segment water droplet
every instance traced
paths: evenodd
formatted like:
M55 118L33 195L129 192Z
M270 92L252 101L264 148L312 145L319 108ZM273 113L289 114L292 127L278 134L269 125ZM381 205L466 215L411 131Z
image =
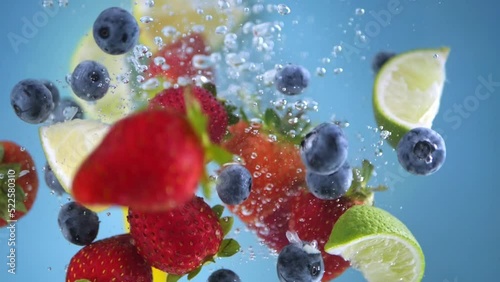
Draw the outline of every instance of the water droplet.
M49 272L50 271L52 270L52 267L49 267L47 268Z
M161 49L163 46L164 45L163 40L160 36L156 36L155 38L154 36L154 42L158 47L159 48Z
M391 132L387 130L382 130L380 133L380 137L385 140L391 135Z
M362 15L366 14L365 13L365 10L362 8L358 8L355 10L355 14L359 16Z
M333 48L333 49L332 53L334 57L338 57L337 56L341 51L342 53L342 46L338 45L335 45Z
M376 148L375 151L375 155L376 157L380 157L384 154L383 153L382 149L378 148Z
M198 55L194 55L192 59L192 65L197 69L206 69L211 67L214 63L212 59L212 57L206 55L196 54Z
M334 74L339 74L343 72L343 68L336 68L333 70Z
M42 2L42 6L46 8L48 7L52 7L54 3L53 4L53 0L45 0L43 1Z
M237 39L237 35L233 33L227 33L224 39L224 44L226 48L231 49L236 49L238 46Z
M283 15L287 15L291 13L291 10L287 5L283 4L278 4L277 6L277 10L279 14Z
M20 147L20 151L23 152L27 149L24 147Z
M229 9L231 6L229 2L230 1L224 0L218 0L218 5L219 9L224 10Z
M176 34L177 32L176 28L172 26L166 26L162 29L162 33L163 35L169 37L167 36L172 36Z
M144 16L140 18L140 22L148 24L146 23L150 23L154 21L155 20L151 17L147 16Z
M165 64L166 62L165 58L163 57L155 57L153 60L154 64L157 66L161 66Z
M322 58L321 62L324 64L327 64L331 62L331 59L327 57L323 57L325 58Z
M250 159L256 159L258 155L256 154L258 153L252 152L250 157L252 158Z

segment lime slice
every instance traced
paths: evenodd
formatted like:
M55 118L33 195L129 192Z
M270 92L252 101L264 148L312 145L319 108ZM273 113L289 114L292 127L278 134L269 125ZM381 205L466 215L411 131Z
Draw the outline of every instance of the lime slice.
M199 32L203 34L209 46L214 50L220 46L224 39L224 35L216 32L217 27L224 26L230 32L241 25L246 17L243 6L234 0L223 1L213 0L158 0L154 1L154 6L147 5L144 0L140 2L132 0L133 14L136 18L139 24L140 30L140 42L149 47L155 47L155 37L159 37L163 39L164 43L167 44L173 39L165 36L165 32L168 37L170 33L186 34L190 32ZM143 19L151 19L154 21L145 20ZM167 32L163 31L166 27Z
M378 125L391 132L388 141L395 148L402 136L412 129L418 127L425 127L430 128L438 112L442 93L446 77L445 66L450 49L445 47L438 49L420 49L397 55L388 61L382 68L375 79L373 101L375 116Z
M84 120L76 119L69 121L41 127L39 131L42 147L48 163L52 169L56 177L67 192L71 195L71 188L73 179L78 169L85 159L97 146L102 140L110 127L106 124L92 120ZM95 210L100 210L105 207L91 207Z
M89 102L82 100L73 94L75 98L79 101L87 117L91 119L97 119L105 123L112 123L124 117L134 110L133 95L129 84L123 82L123 77L129 73L130 68L127 62L126 55L109 55L102 51L97 45L92 35L91 31L82 38L71 60L70 67L70 73L81 62L85 60L94 60L104 65L108 70L110 77L110 88L104 97L94 102Z
M325 246L325 252L335 255L339 255L350 262L353 267L361 271L366 279L371 282L403 281L408 282L421 281L424 273L425 261L422 250L415 238L402 222L384 210L369 205L357 205L347 210L338 220L335 224L329 239Z

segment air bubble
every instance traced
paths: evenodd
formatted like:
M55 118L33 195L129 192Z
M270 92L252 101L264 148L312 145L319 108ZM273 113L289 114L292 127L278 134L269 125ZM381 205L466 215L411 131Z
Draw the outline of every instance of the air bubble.
M214 65L212 64L214 63L211 57L206 55L196 54L198 55L194 55L192 59L192 65L197 69L205 69L209 68Z
M223 25L216 27L215 32L216 34L220 34L222 35L226 34L228 30L227 26Z
M277 10L279 14L283 15L287 15L291 13L291 10L287 5L283 4L278 4L277 6Z
M334 74L339 74L343 72L343 68L336 68L333 70Z
M146 23L150 23L154 21L155 20L151 17L147 16L144 16L140 18L140 22L148 24Z
M205 26L201 25L195 25L192 27L192 31L196 33L203 33L205 30Z
M378 148L376 148L375 151L375 155L376 157L380 157L384 154L383 153L382 149Z
M176 28L172 26L165 26L162 30L162 34L167 37L175 35L177 32Z
M158 47L159 48L161 49L163 46L164 45L163 40L161 37L157 36L154 38L154 42Z
M366 14L365 13L365 10L362 8L358 8L355 10L355 14L359 16L362 15Z
M317 67L316 70L316 74L321 77L323 77L326 73L327 72L326 68L322 67Z
M380 133L380 137L385 140L386 139L391 135L391 132L387 130L382 130Z
M153 6L154 8L155 2L152 0L146 0L145 3L146 7L152 8Z

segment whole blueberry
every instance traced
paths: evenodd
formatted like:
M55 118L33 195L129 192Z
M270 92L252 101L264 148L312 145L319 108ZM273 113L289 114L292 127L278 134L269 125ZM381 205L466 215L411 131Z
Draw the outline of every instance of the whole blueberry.
M64 237L70 242L74 244L83 246L92 243L98 234L99 226L99 219L96 213L75 202L70 202L62 206L58 216L58 223Z
M310 74L308 70L301 66L289 64L285 66L280 70L276 73L275 80L275 85L277 90L282 93L286 95L297 95L303 92L304 89L308 86L310 78Z
M348 142L341 128L333 123L322 123L314 128L314 129L305 136L300 145L301 157L304 164L309 172L318 174L327 175L334 173L343 165L347 158L348 154Z
M48 163L46 163L44 167L44 175L45 181L48 187L53 191L59 195L61 195L65 193L64 189L54 174L54 173Z
M316 282L321 281L324 273L324 264L321 253L318 249L311 245L305 242L303 243L291 243L282 249L278 257L277 266L277 273L280 282L300 281L309 282Z
M11 105L19 118L24 121L33 124L43 123L50 115L54 108L54 103L52 95L50 91L41 81L32 79L25 79L16 84L11 91Z
M381 68L382 68L384 64L396 55L396 53L390 52L380 51L382 52L378 52L374 57L372 63L372 69L374 73L378 73Z
M307 171L306 176L306 180L307 186L310 192L316 197L320 199L327 200L332 200L338 198L342 196L347 192L351 185L353 179L353 175L351 167L347 161L337 170L337 171L331 174L327 175L322 175Z
M106 67L99 63L94 61L86 60L77 65L72 74L71 79L71 87L74 93L80 98L87 101L94 101L100 99L105 95L109 88L109 83L110 79Z
M446 158L446 150L445 143L440 134L429 128L414 128L404 135L402 139L399 142L397 148L397 154L399 162L405 170L413 174L420 175L429 175L440 169Z
M252 185L252 177L250 173L244 166L237 164L232 164L224 167L218 176L216 188L218 194L222 202L229 205L235 205L240 204L247 199L251 191Z
M63 122L70 120L77 119L83 119L84 115L83 116L83 111L80 105L75 101L71 98L64 98L60 100L58 107L57 105L52 114L52 120L54 123Z
M60 100L60 93L58 89L55 84L51 81L47 80L43 79L45 80L41 80L41 81L49 90L51 92L55 108L58 104Z
M208 278L207 282L241 282L240 278L239 277L236 273L231 270L227 269L221 269L214 271Z
M139 35L139 27L137 22L133 16L127 11L118 7L111 7L101 12L95 21L93 27L93 34L95 41L100 48L105 52L112 55L117 55L129 52L137 43Z

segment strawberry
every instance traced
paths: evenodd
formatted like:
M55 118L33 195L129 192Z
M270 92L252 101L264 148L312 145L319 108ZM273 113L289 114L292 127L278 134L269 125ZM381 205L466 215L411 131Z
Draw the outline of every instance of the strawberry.
M304 191L302 195L295 197L291 206L292 213L288 224L289 230L296 232L301 240L308 241L317 240L319 249L321 250L325 266L325 272L322 281L329 281L342 274L349 266L349 262L345 261L342 257L328 254L324 250L324 245L328 240L334 225L338 219L346 210L355 205L373 203L373 191L384 190L385 187L372 188L365 186L373 172L373 167L368 161L364 161L361 170L353 172L355 176L350 189L344 196L333 200L322 200L317 198L311 193ZM362 176L363 178L357 177Z
M245 166L253 176L253 181L252 190L248 199L240 205L231 206L227 207L240 218L243 222L248 223L255 222L256 220L263 221L265 217L273 213L293 195L302 189L305 184L305 169L302 163L298 149L292 143L272 141L266 131L262 127L256 126L250 126L246 121L242 121L229 128L230 138L222 144L226 149L232 153L240 156L244 161Z
M38 178L34 162L29 152L15 143L8 141L0 141L0 227L7 225L7 220L17 220L24 216L32 207L37 195L39 184Z
M130 231L139 253L153 266L170 274L183 275L197 269L205 262L211 260L218 251L224 236L217 214L199 197L193 197L189 203L166 212L142 212L131 208L127 217L130 227Z
M135 247L132 243L133 240L130 234L123 234L95 242L83 248L73 256L68 267L66 278L66 282L74 282L85 279L91 282L107 282L111 281L134 282L152 282L152 269L138 253Z
M191 92L201 105L203 111L208 117L208 131L211 141L215 143L220 143L227 130L228 122L228 116L224 107L215 97L211 92L203 88L195 86L189 86L187 87L171 88L164 90L155 96L149 103L149 108L153 109L158 107L162 108L175 109L182 113L186 112L184 97L184 94L187 90Z
M117 205L128 206L137 210L160 211L166 210L189 201L193 196L204 171L204 150L197 135L186 118L176 112L161 110L148 110L131 115L119 121L113 125L98 147L90 154L80 167L73 181L73 195L75 200L83 204L94 205Z
M203 37L201 34L194 33L183 37L162 48L154 57L156 58L161 57L165 59L165 64L158 64L153 59L149 66L149 73L151 77L155 77L159 76L165 78L171 82L177 83L178 78L182 77L190 79L198 75L205 76L208 80L213 81L214 74L212 68L198 69L193 64L193 57L196 55L203 55L207 56L209 53Z

